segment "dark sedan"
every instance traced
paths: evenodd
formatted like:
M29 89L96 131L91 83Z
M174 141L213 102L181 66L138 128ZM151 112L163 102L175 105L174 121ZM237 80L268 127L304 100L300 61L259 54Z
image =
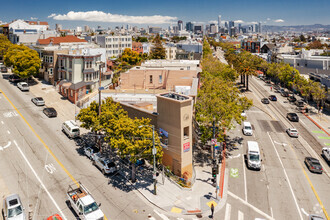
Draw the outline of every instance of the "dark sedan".
M288 97L289 95L289 93L285 91L282 91L281 94L283 97Z
M297 114L295 113L287 113L287 117L290 121L294 122L298 122L299 120L299 118Z
M306 157L305 159L305 163L310 172L313 172L322 174L323 170L323 169L318 159L310 157Z
M269 98L270 101L277 101L277 97L274 95L270 95Z
M9 81L15 83L16 82L20 82L22 79L17 75L13 74L9 76Z
M261 101L263 104L269 104L269 100L266 98L262 98Z
M57 113L55 109L51 107L49 108L45 108L43 109L43 113L48 117L57 117Z
M290 96L287 98L289 102L296 102L297 99L293 96Z

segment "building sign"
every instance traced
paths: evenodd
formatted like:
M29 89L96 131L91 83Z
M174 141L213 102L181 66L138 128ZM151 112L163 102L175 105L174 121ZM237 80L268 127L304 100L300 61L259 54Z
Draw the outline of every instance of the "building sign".
M188 152L190 149L190 142L186 142L188 143L184 143L183 146L183 150L184 152Z
M167 148L168 146L168 132L161 128L159 128L159 136L161 145L163 148Z

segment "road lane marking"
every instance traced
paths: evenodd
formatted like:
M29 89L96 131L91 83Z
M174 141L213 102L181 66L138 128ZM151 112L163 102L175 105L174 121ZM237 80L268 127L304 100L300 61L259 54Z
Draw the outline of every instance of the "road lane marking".
M43 140L36 132L28 122L25 118L16 107L9 99L1 89L0 90L6 99L16 111L14 113L21 116L21 117L31 130L36 136L48 151L53 157L56 161L66 173L72 180L78 187L79 185L79 184L71 174L64 166L54 154L50 149L46 143Z
M43 140L36 132L33 128L28 122L25 118L11 101L1 89L0 90L0 91L6 99L16 111L14 113L21 116L21 117L31 130L44 146L47 150L52 156L55 160L65 172L70 178L78 187L80 186L79 184L71 174L64 166L50 149L46 143ZM105 214L104 216L105 220L108 220Z
M10 134L10 132L11 131L7 130L7 133Z
M303 219L300 209L298 205L297 200L295 196L292 188L291 183L289 179L283 164L281 159L276 148L272 139L270 136L269 132L267 132L268 135L275 150L277 156L283 169L283 171L287 180L289 187L291 192L297 209L301 220L302 219Z
M154 208L154 212L158 215L164 220L169 220L169 218L167 218L164 214L160 213L156 210Z
M1 124L4 124L3 120L2 122L1 120Z
M245 196L245 200L247 203L247 185L246 178L245 165L244 156L242 157L243 163L243 170L244 182Z
M44 166L47 172L51 174L53 174L56 170L55 166L51 163L49 164L47 164Z
M274 220L274 218L265 213L256 207L245 201L231 192L229 191L228 190L228 195L229 195L234 198L240 201L244 204L252 209L261 215L267 218L267 219Z
M230 176L236 178L239 176L238 169L236 168L231 168L230 171Z
M225 220L230 220L231 212L231 206L228 202L226 205L225 216Z
M23 153L21 149L18 145L15 140L13 141L20 153L23 158L26 162L29 167L42 187L45 191L55 206L58 211L59 211L61 215L64 219L68 219L66 217L54 199L42 181L39 177L36 172L33 168L29 161L26 157L24 153Z
M0 146L0 150L2 151L6 148L7 148L11 145L11 141L9 141L7 145L3 147Z
M306 125L301 119L300 122L306 126Z
M273 210L271 206L270 209L272 218L274 218L273 214Z
M301 209L303 214L305 214L306 216L310 216L309 215L302 207Z
M323 212L328 220L330 219L330 218L324 206L313 185L304 168L298 158L294 150L293 149L292 145L290 143L290 147L296 158L306 178L311 187L313 192L319 203L319 204L321 207L323 211Z
M238 214L238 220L244 220L244 216L243 211L242 213L239 209Z

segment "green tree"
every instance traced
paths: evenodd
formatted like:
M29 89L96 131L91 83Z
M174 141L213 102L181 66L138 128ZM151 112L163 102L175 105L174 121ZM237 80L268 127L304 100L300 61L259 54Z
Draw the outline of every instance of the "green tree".
M313 82L312 85L312 94L313 100L317 102L318 109L318 113L319 112L324 100L325 100L327 93L324 88L322 88L321 84L318 82Z
M208 75L203 79L201 88L198 93L197 102L195 107L196 111L196 120L199 122L202 135L200 140L204 143L212 137L212 132L208 125L213 119L215 116L215 121L219 124L218 137L218 141L223 141L225 132L231 129L234 125L234 121L236 121L240 124L244 117L241 116L242 111L248 109L252 105L252 101L240 95L239 89L235 87L233 82L228 81L224 80L219 77L215 77Z
M4 59L3 58L3 56L4 56L8 49L12 44L5 35L1 34L0 35L0 60Z
M210 54L212 57L212 51L210 47L210 45L207 40L208 39L204 38L203 45L203 58L207 58Z
M33 75L34 76L39 72L41 61L37 52L23 45L16 45L12 44L8 49L7 52L4 57L5 64L8 66L12 66L13 70L13 72L21 77L21 78L26 79Z
M299 38L300 41L305 42L306 42L306 40L305 36L301 34Z
M151 49L150 55L151 59L165 59L166 55L166 52L164 47L163 46L161 38L159 34L157 34L153 40L153 47Z

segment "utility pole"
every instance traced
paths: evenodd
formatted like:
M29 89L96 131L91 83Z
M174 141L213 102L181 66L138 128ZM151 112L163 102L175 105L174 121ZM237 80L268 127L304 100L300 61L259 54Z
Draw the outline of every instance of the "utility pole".
M101 84L101 77L102 73L101 72L101 67L102 69L105 65L105 63L101 61L98 61L95 63L99 64L99 89L98 87L99 93L99 109L98 114L100 118L101 112L101 93L102 89ZM98 139L99 143L99 148L102 153L101 144L102 144L101 141L101 134L99 133L98 137L99 141Z
M154 129L154 125L152 125L153 133L153 147L152 151L153 155L153 171L154 187L154 195L157 195L156 188L157 179L156 178L156 160L155 158L157 151L155 147Z

